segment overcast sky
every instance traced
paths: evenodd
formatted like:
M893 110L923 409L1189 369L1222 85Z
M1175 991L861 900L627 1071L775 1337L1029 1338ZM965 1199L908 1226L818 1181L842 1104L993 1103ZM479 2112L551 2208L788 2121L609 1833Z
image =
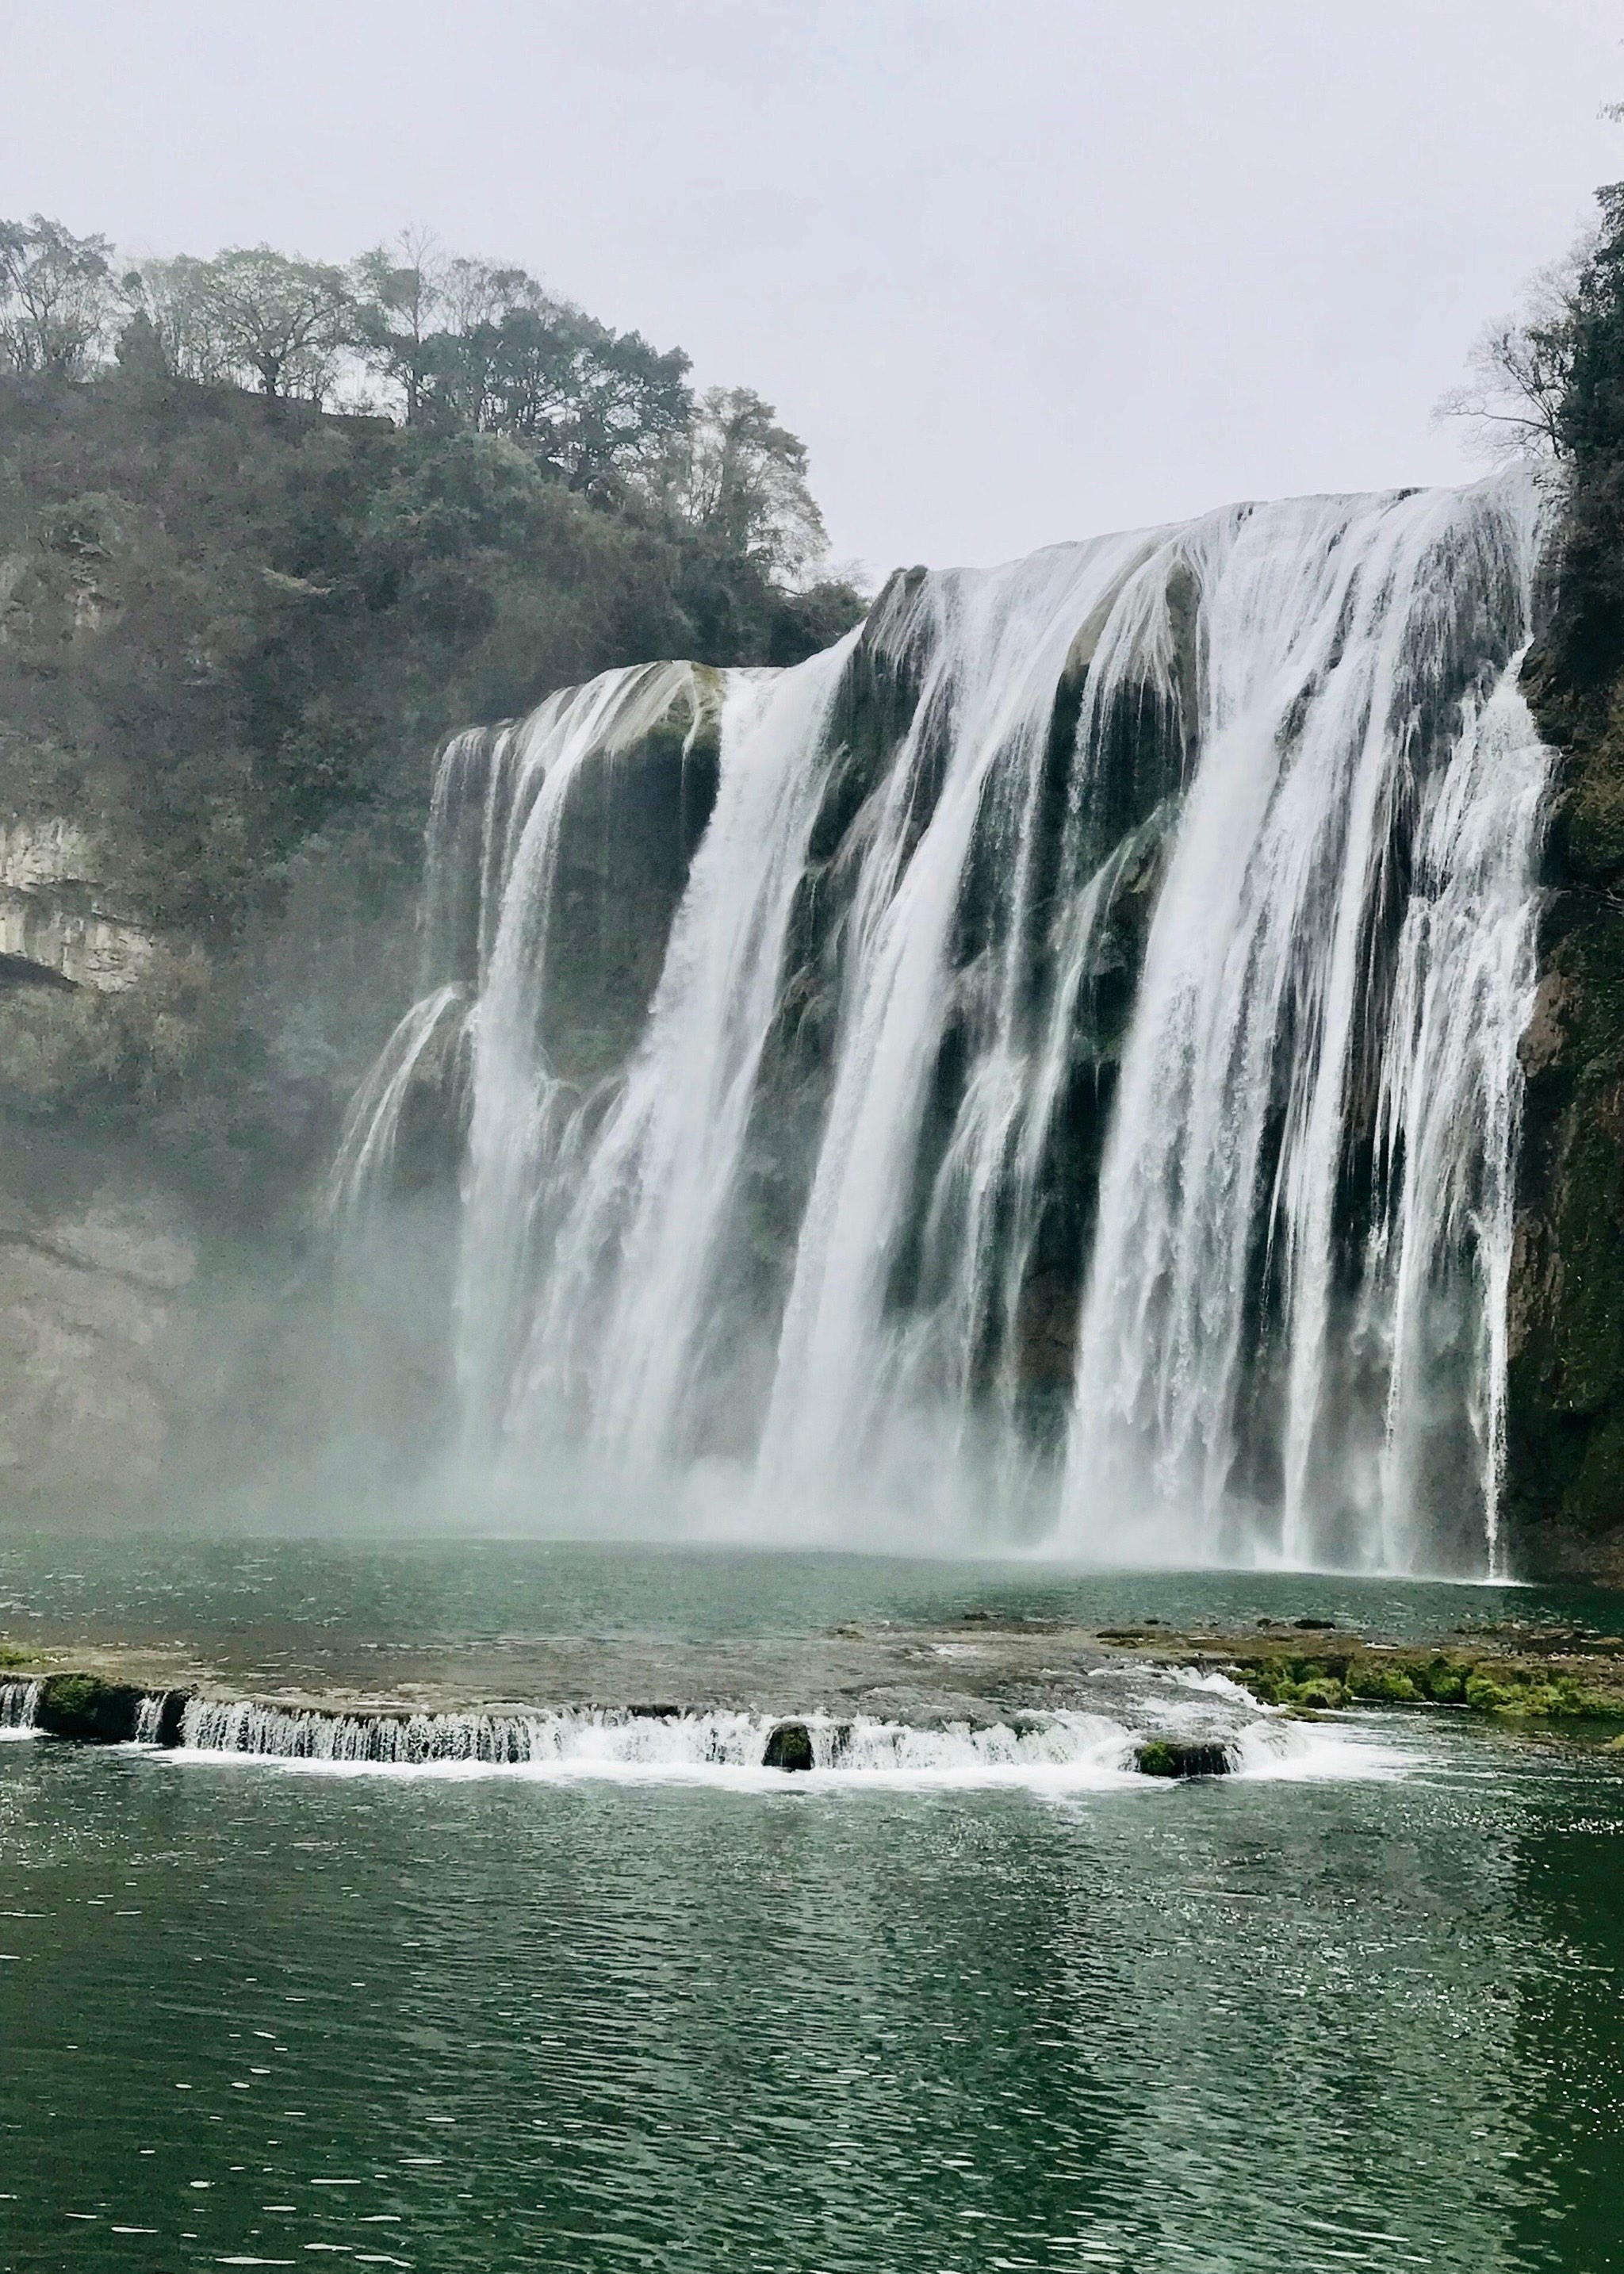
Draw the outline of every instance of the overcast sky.
M1428 416L1485 318L1511 306L1528 271L1561 252L1589 216L1593 184L1624 173L1624 134L1597 114L1624 92L1624 9L1604 0L0 0L0 215L41 210L142 253L260 242L337 260L412 222L431 224L448 249L515 260L605 320L690 351L698 381L754 385L806 440L838 555L866 563L991 561L1064 537L1184 516L1234 498L1462 478L1460 442Z

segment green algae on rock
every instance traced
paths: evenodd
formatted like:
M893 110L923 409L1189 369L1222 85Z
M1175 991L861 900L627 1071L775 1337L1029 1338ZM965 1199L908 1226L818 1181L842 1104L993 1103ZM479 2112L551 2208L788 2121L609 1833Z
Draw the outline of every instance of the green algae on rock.
M1140 1741L1134 1750L1133 1766L1143 1775L1164 1779L1192 1779L1229 1774L1233 1766L1227 1748L1217 1741L1155 1734Z

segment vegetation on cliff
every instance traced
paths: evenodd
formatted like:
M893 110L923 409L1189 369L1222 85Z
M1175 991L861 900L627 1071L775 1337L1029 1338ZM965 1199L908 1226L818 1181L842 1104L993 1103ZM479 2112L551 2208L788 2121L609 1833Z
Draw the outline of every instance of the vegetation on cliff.
M66 817L95 848L97 886L163 945L120 995L20 985L0 994L0 1104L13 1112L135 1129L220 1176L256 1176L267 1147L297 1174L399 994L435 742L454 726L522 712L551 688L662 653L717 664L789 664L837 637L863 605L850 584L816 576L825 545L801 444L748 389L691 392L686 356L603 326L515 268L441 258L421 241L335 270L259 248L119 269L109 245L41 220L0 225L0 822Z

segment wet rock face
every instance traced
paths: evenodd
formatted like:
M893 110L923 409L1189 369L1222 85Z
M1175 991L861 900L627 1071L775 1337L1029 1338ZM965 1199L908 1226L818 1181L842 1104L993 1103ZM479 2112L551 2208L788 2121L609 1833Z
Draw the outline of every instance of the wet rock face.
M763 1766L789 1772L809 1772L815 1765L810 1731L803 1721L786 1721L778 1724L770 1733L763 1758Z
M1168 1779L1184 1779L1220 1775L1230 1773L1233 1766L1224 1743L1214 1740L1152 1735L1140 1740L1135 1750L1133 1766L1142 1774Z
M561 830L547 942L550 983L547 1044L553 1067L567 1079L586 1086L622 1066L637 1044L663 968L666 945L691 862L716 798L720 743L714 726L694 736L690 714L680 709L627 751L584 771L570 792Z

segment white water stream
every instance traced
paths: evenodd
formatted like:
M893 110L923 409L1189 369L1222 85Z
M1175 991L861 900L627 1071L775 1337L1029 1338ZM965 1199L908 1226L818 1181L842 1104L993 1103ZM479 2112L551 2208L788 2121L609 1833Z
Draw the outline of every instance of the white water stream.
M0 1740L31 1737L37 1733L35 1718L42 1690L42 1681L36 1680L0 1682Z

